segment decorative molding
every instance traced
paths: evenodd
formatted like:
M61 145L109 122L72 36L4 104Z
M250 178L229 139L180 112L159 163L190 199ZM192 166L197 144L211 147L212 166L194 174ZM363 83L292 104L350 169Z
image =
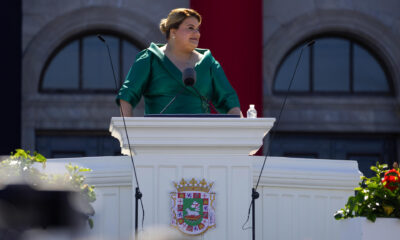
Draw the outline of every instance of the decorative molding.
M259 118L255 119L235 118L178 118L168 117L164 118L156 117L136 117L132 118L125 118L129 139L134 155L143 154L147 155L164 154L190 154L194 155L198 154L202 155L209 154L246 155L253 154L263 145L262 139L272 127L275 120L274 118ZM111 134L120 141L122 154L129 155L129 149L124 127L123 118L114 116L111 120L110 129Z
M259 185L262 187L304 188L311 189L325 189L348 190L353 190L358 184L361 174L358 170L358 165L356 161L344 160L312 159L278 157L277 157L268 157L266 163ZM264 157L260 157L254 157L253 178L255 184L256 184Z

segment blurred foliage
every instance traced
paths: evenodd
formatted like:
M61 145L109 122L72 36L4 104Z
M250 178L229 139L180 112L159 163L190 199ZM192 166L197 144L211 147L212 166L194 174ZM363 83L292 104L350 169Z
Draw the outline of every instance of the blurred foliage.
M70 163L65 166L67 172L63 174L47 174L39 170L40 168L45 169L47 160L44 156L36 152L31 155L30 151L26 151L22 149L18 149L13 153L11 154L10 158L0 162L0 184L6 184L15 180L24 182L36 187L44 186L49 187L59 187L61 186L73 191L77 191L88 203L84 212L88 219L88 223L91 228L93 227L93 221L94 209L90 203L94 202L96 199L96 195L94 190L94 186L85 183L85 176L81 173L93 171L90 169L77 166Z

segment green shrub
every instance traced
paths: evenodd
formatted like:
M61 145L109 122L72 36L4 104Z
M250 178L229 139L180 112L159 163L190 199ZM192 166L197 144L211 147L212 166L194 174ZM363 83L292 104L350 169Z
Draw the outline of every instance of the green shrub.
M377 163L376 166L371 166L371 169L377 174L370 178L362 176L358 187L354 189L356 192L355 196L350 196L344 208L340 209L334 216L337 220L361 216L366 218L373 222L379 217L400 218L400 177L398 165L395 162L393 169L387 171L387 164L381 164Z

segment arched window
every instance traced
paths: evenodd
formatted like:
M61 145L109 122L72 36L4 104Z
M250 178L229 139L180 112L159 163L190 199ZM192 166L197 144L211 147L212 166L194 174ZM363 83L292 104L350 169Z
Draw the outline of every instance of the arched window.
M340 37L323 37L316 39L315 44L310 47L304 49L303 55L298 67L296 75L291 87L290 93L308 94L347 94L351 95L358 94L389 95L393 95L393 89L390 83L388 74L379 58L370 50L353 40ZM290 52L283 60L275 77L273 89L275 93L286 93L302 46L301 45Z
M68 41L59 48L50 58L43 71L42 71L39 91L45 93L115 93L115 84L106 47L97 37L96 34L86 34L74 38ZM110 48L111 54L116 72L117 82L120 88L121 82L117 74L121 73L121 79L123 79L127 73L137 54L142 48L127 38L113 34L101 33L106 40Z

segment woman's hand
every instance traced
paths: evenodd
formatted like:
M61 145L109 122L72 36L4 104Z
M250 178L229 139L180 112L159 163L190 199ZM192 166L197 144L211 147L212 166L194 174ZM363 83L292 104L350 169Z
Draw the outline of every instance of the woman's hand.
M239 107L235 107L231 109L228 111L228 114L240 115L240 118L243 118L243 115Z
M133 112L132 107L130 103L124 100L120 99L120 106L121 116L126 117L133 117Z

